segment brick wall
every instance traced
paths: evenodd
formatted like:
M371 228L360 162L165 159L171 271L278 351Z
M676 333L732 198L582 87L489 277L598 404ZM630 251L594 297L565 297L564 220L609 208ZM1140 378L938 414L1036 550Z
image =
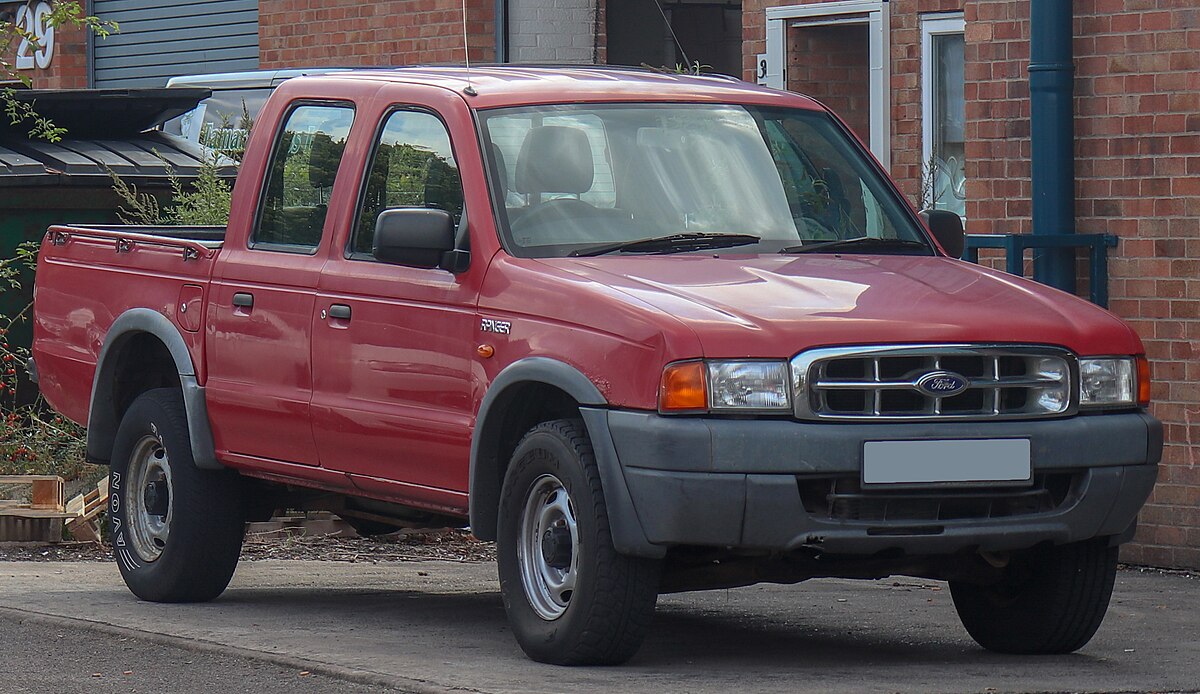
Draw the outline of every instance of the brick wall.
M1163 566L1200 567L1200 368L1200 162L1200 10L1192 0L1075 0L1077 225L1080 232L1116 234L1121 245L1110 254L1111 309L1131 323L1145 341L1154 376L1154 414L1164 421L1167 444L1156 490L1141 517L1136 543L1125 549L1126 560ZM1028 1L978 0L967 4L968 160L974 167L969 184L971 231L1025 231L1030 228L1028 89Z
M45 89L64 89L83 88L87 86L87 35L84 29L76 27L60 27L55 30L53 56L50 66L45 69L37 68L18 71L23 75L29 77L34 88ZM0 2L0 11L9 10L14 12L17 4ZM5 60L11 64L15 63L15 45L11 55L5 56Z
M274 0L260 3L260 63L263 68L318 66L400 65L423 63L463 62L464 57L462 3L458 0L378 0L373 3L354 0ZM467 33L471 61L485 62L494 60L494 3L490 0L467 0Z
M870 140L869 57L866 26L858 25L789 28L787 32L787 88L814 97L838 113L864 142Z
M1075 15L1077 224L1080 233L1108 233L1120 236L1120 246L1110 252L1111 309L1131 324L1145 340L1155 379L1153 413L1165 423L1166 447L1158 485L1141 517L1136 541L1124 548L1125 561L1200 569L1200 8L1194 0L1074 0ZM969 233L1028 233L1031 229L1029 62L1029 0L894 0L890 3L892 172L907 195L914 198L921 169L921 55L919 15L925 12L963 10L966 22L967 212ZM743 25L746 78L753 79L754 56L765 51L765 6L796 1L745 0Z

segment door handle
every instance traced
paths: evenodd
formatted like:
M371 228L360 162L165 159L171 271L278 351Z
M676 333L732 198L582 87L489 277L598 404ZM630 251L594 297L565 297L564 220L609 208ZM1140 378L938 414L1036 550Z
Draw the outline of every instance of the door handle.
M253 306L254 300L252 293L238 292L232 296L232 305L235 307L249 308Z
M344 320L350 320L351 316L351 306L340 304L332 304L329 309L329 317Z

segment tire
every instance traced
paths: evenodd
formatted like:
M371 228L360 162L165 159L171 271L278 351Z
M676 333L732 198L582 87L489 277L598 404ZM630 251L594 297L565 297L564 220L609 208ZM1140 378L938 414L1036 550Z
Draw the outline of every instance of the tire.
M620 555L614 550L599 473L584 425L580 420L559 420L540 424L529 431L516 448L503 482L498 519L498 563L501 591L509 621L519 645L530 658L540 662L564 665L602 665L623 663L636 653L645 637L655 609L662 561Z
M235 472L202 470L194 466L185 411L179 392L173 389L156 389L140 395L127 410L117 431L111 464L109 511L114 554L126 585L139 599L156 602L198 602L212 600L225 590L237 565L245 527L240 495L241 481Z
M951 581L950 586L955 607L964 626L975 641L986 649L1008 654L1067 654L1082 648L1094 635L1105 616L1113 588L1119 549L1109 545L1108 538L1097 539L1054 547L1036 548L1013 558L999 583L987 585Z

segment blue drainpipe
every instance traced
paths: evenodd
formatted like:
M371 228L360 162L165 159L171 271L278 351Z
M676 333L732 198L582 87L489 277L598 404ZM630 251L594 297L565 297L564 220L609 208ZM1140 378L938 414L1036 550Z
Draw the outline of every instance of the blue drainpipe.
M1029 3L1031 15L1031 50L1029 70L1031 97L1032 205L1033 234L1038 235L1063 235L1075 233L1073 86L1073 12L1071 0L1036 0ZM1075 289L1074 248L1045 248L1035 255L1034 279L1072 293Z

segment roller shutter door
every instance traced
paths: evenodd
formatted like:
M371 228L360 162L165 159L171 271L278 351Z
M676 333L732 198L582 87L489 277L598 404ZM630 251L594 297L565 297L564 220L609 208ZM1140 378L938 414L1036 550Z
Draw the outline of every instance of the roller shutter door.
M98 87L161 87L172 76L251 70L258 68L258 0L94 0L93 11L96 16L119 23L120 31L105 38L95 37L93 53L94 85Z

